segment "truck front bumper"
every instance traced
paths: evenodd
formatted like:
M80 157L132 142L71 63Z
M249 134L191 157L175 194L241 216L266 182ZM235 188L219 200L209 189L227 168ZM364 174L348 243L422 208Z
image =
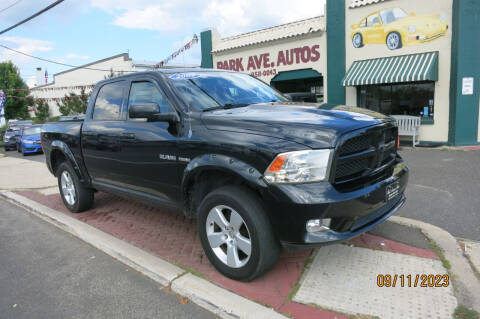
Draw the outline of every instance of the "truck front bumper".
M291 185L270 185L268 191L264 193L264 198L270 218L276 230L277 235L283 246L290 249L314 247L348 240L370 230L394 214L402 207L406 200L404 193L408 180L409 171L403 160L399 159L394 167L392 176L378 182L350 192L340 192L332 184L325 182ZM316 232L309 232L306 227L308 220L318 220L331 219L330 227Z

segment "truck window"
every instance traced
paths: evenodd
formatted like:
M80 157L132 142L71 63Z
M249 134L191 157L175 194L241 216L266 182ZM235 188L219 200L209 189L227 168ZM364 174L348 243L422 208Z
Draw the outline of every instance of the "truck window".
M129 99L128 104L129 105L137 103L154 103L158 104L162 113L168 113L169 109L168 104L166 100L161 93L157 88L152 82L144 81L146 82L133 82L131 86Z
M124 81L117 82L106 84L100 88L100 89L95 102L93 114L93 120L100 120L104 121L115 120L121 120L121 112L123 97Z

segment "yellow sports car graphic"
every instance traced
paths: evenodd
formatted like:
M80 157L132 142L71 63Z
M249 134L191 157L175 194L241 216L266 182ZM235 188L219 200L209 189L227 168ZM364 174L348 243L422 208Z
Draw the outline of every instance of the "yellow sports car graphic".
M352 30L351 38L354 48L360 48L367 44L386 44L390 50L394 50L399 49L403 46L416 45L437 39L445 35L448 30L448 26L445 16L439 14L425 15L417 15L414 13L408 14L401 8L396 7L375 11L357 23L351 26Z

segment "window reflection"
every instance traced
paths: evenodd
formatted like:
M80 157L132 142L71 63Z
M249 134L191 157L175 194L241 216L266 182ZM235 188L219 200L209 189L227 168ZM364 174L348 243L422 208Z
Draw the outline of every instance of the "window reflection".
M94 108L93 117L94 120L120 120L121 114L121 108L123 99L123 95L124 81L119 81L121 82L116 82L107 84L102 87L99 92L96 99Z
M359 88L360 92L359 102L360 106L377 112L389 115L407 115L418 116L426 118L433 119L434 113L434 82L426 82L424 83L394 84L392 85L379 85L363 86Z

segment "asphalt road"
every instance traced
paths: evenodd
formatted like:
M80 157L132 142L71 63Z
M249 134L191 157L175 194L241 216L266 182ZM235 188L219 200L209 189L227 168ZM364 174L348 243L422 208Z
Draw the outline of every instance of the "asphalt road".
M410 178L407 190L407 202L405 207L398 213L403 216L424 221L445 229L457 237L480 241L480 151L465 152L461 151L444 151L417 147L417 149L405 148L399 152L405 159L410 169ZM41 162L45 160L43 154L24 157L20 153L9 151L7 155Z
M457 237L480 241L480 151L465 152L461 151L446 151L418 148L414 150L408 149L400 151L410 169L410 178L406 193L407 197L407 203L398 213L403 216L424 221L438 226L445 229Z
M4 153L6 156L18 158L23 159L31 160L39 162L45 162L45 157L43 153L33 154L29 154L25 156L15 150L5 151Z
M161 286L130 268L74 237L15 206L0 199L0 315L1 319L14 318L86 318L90 319L97 318L216 318L213 314L191 303L181 304L176 296L163 290Z

